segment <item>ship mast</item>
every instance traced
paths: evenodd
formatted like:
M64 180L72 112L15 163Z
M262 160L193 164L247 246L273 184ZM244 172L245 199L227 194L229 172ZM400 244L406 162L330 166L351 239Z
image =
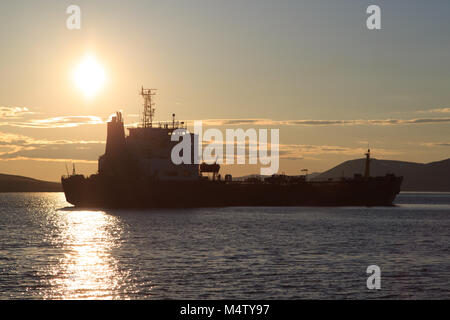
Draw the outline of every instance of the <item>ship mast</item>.
M365 170L364 177L366 180L369 179L370 175L370 150L369 148L367 153L365 153L366 158L365 163Z
M140 95L144 98L144 105L143 103L144 108L142 116L142 127L146 128L148 127L152 127L153 125L153 120L155 112L154 103L151 98L156 94L156 89L144 89L142 86Z

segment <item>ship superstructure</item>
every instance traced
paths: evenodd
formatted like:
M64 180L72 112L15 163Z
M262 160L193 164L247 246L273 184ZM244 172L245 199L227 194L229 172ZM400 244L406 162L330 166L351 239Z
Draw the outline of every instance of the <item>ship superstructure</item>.
M157 181L182 180L198 180L200 177L198 166L194 164L194 151L193 144L191 152L192 158L191 164L185 164L175 165L171 160L171 152L173 148L178 142L172 140L172 135L179 134L191 134L191 141L194 141L194 135L186 131L187 127L185 122L176 121L174 113L172 122L161 122L155 123L153 119L155 112L154 104L151 99L154 94L154 89L146 89L142 88L141 94L144 98L144 109L140 126L133 128L129 128L129 135L125 135L124 124L122 114L118 111L107 124L107 140L105 154L99 158L99 162L98 171L100 175L122 177L133 177L140 180L153 180Z
M107 138L105 152L98 160L98 173L87 177L75 174L62 177L62 185L68 202L76 206L87 207L178 207L231 206L335 206L356 205L360 206L391 205L399 192L403 177L390 176L370 177L370 149L366 154L365 174L356 173L353 179L345 179L334 181L313 182L306 179L307 172L302 176L274 175L264 179L255 178L235 182L229 174L222 180L219 174L220 166L216 164L196 164L194 143L192 143L190 164L174 164L171 159L171 152L180 139L172 139L172 135L190 135L191 141L196 141L195 136L187 130L187 124L176 120L174 113L170 122L154 122L155 108L153 98L156 90L142 88L140 93L143 97L144 103L140 127L128 128L129 134L125 135L125 127L122 114L118 111L107 124ZM212 174L209 179L203 174Z

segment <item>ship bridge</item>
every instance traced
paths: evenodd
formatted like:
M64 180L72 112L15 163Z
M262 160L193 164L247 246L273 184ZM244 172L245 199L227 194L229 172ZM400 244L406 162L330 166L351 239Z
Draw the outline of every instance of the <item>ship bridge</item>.
M171 122L153 122L154 112L154 104L151 97L154 95L153 89L142 89L141 94L144 98L144 107L141 126L134 128L128 128L130 134L125 137L123 121L123 118L120 112L108 122L107 143L105 154L99 158L99 173L107 174L120 175L124 173L136 175L142 178L146 178L158 180L197 180L200 178L199 165L195 163L194 142L192 143L191 156L191 163L176 165L171 161L171 153L173 148L179 141L172 141L172 134L190 134L192 142L194 141L194 134L188 133L187 126L185 122L176 121L174 113Z

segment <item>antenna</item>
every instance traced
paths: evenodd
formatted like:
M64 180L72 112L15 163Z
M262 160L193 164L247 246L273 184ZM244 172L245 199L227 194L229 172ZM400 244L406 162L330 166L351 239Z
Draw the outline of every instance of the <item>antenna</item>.
M67 163L65 163L65 167L68 178L70 176L68 168Z
M143 103L144 108L142 116L142 124L143 128L152 127L153 123L154 114L155 114L154 102L152 101L152 97L157 94L155 93L156 89L144 89L142 86L140 95L142 96L144 100L144 105Z
M76 175L75 163L73 163L73 175Z
M371 151L369 148L366 154L365 152L366 159L365 162L365 168L364 177L366 180L369 179L370 175L370 160L371 162L370 155Z
M307 179L308 173L309 170L307 169L302 169L301 171L305 173L305 181Z

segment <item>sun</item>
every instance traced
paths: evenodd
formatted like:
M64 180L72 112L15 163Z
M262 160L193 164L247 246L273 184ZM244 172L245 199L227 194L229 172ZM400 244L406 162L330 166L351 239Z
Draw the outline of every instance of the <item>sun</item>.
M102 66L93 55L86 55L80 63L76 68L73 75L75 83L80 90L86 98L93 98L104 85L105 81L105 72Z

